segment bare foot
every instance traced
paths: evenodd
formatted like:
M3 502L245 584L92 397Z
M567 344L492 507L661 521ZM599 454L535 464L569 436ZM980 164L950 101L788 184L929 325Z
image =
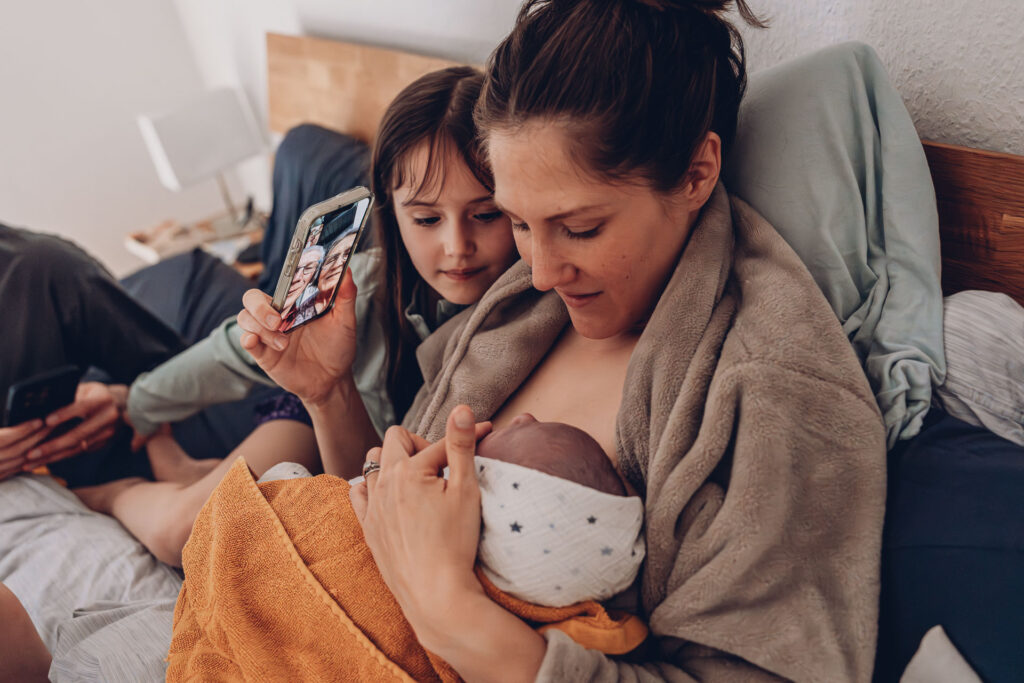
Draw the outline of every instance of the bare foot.
M146 446L149 459L154 476L157 481L165 481L188 485L194 483L202 478L219 464L219 460L214 459L204 460L197 460L190 457L169 433L156 435L148 441Z
M93 486L70 489L86 506L95 511L107 514L112 514L113 505L119 495L131 487L148 481L142 477L132 477L118 480L104 484Z

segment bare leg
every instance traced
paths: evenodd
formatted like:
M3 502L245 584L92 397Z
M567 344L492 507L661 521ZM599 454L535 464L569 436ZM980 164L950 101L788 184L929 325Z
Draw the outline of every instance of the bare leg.
M298 462L312 471L319 471L320 463L312 429L301 423L289 420L275 420L261 425L226 458L199 480L190 484L170 482L149 482L137 479L113 482L99 486L73 490L90 508L114 516L161 561L174 566L181 566L181 552L197 515L213 490L238 457L243 457L257 477L279 462Z
M173 482L186 485L194 483L205 476L221 462L215 459L195 460L186 453L168 431L152 437L146 444L147 454L156 480L162 482Z
M0 583L0 620L2 636L0 640L0 681L23 681L28 682L47 681L51 661L51 657L23 606L17 598L4 584Z

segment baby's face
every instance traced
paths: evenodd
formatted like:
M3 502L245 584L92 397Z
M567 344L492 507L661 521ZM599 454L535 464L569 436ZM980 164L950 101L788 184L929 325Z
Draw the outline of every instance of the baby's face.
M566 424L553 422L539 422L531 414L525 413L514 418L506 427L488 434L477 446L477 454L483 457L506 462L537 470L593 488L617 495L625 495L625 490L610 461L596 440L582 430Z

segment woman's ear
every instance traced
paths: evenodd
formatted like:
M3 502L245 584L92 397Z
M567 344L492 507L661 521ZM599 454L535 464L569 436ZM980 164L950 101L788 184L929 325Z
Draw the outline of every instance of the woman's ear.
M703 207L717 184L721 169L721 140L717 133L709 131L697 149L691 164L683 189L683 194L691 206L695 209Z

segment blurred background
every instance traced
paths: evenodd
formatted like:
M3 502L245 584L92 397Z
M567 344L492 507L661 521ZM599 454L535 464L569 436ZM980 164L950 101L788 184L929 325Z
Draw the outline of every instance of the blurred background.
M125 235L170 220L189 222L224 209L216 182L198 183L175 193L161 184L136 122L138 115L171 109L213 87L240 88L262 130L266 132L265 32L343 39L480 64L511 26L519 6L518 0L372 0L107 0L102 3L40 0L30 3L5 0L0 8L0 222L71 237L121 277L144 263L124 247ZM868 0L751 0L751 7L772 22L769 31L744 30L751 72L829 44L857 38L874 46L903 96L922 138L1024 155L1024 2L1020 0L955 0L947 2ZM273 139L267 134L268 152L232 167L224 175L235 200L251 195L260 209L269 210Z

